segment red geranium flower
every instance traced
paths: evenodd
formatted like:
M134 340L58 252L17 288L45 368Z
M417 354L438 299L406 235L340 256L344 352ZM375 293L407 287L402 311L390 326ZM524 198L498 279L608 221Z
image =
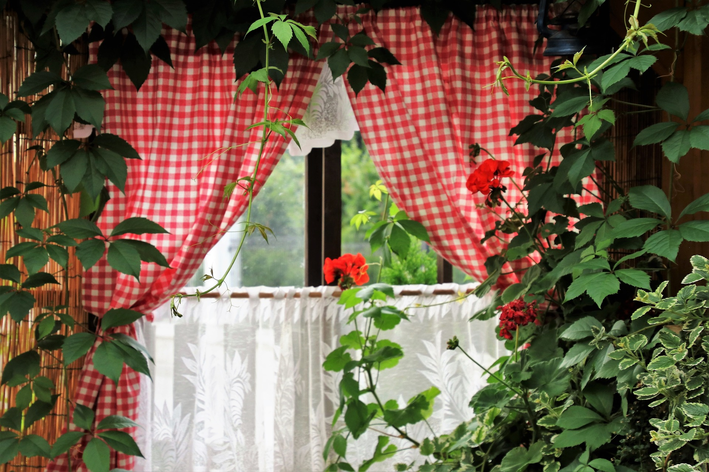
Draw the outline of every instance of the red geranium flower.
M368 266L364 257L359 252L357 255L347 254L333 260L326 258L323 269L326 283L330 284L337 280L339 288L347 289L354 285L363 285L369 281L369 277L367 273Z
M542 324L537 317L536 306L536 300L528 304L521 299L518 299L497 308L502 310L499 324L500 328L499 335L504 338L509 340L513 339L512 331L514 331L521 327L533 322L537 325Z
M467 180L466 187L473 193L479 192L487 196L491 194L494 189L506 190L499 180L503 177L510 177L514 175L510 168L509 162L505 161L499 161L492 159L488 159L479 165Z

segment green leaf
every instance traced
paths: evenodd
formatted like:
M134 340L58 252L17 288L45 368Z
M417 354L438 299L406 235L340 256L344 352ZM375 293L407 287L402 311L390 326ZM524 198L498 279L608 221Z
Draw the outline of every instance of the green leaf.
M79 244L76 253L77 258L81 261L84 270L87 270L95 265L103 256L106 250L106 244L104 241L96 239L89 239Z
M65 186L70 193L74 193L82 182L87 172L89 164L89 158L86 150L80 149L67 161L61 165L61 175Z
M17 407L9 408L5 411L0 419L0 426L18 431L21 431L22 427L22 412Z
M137 342L136 340L129 336L121 333L112 333L111 337L117 341L119 341L117 345L124 344L131 347L136 350L143 353L150 361L154 363L154 361L146 347Z
M118 154L112 151L101 148L91 150L91 155L92 161L99 173L108 177L111 182L123 192L125 191L125 184L127 177L127 165L124 159ZM103 183L102 177L99 175L99 181L96 187L100 187ZM99 190L102 191L102 188L98 188L93 191Z
M686 16L688 10L684 7L677 7L665 10L651 18L649 22L661 31L663 31L675 26Z
M589 404L599 412L607 417L611 416L613 404L614 390L607 388L607 386L597 382L592 382L583 390L583 394Z
M341 457L346 457L347 444L347 440L339 434L335 436L333 443L333 451Z
M26 376L33 377L39 374L40 370L40 363L41 359L39 354L35 351L26 351L10 359L4 366L2 374L2 385L6 384L10 379L16 376Z
M674 261L676 257L683 238L679 230L664 230L650 236L646 241L643 247L646 251Z
M621 282L625 283L632 286L645 289L650 290L650 276L646 273L640 270L634 269L622 269L617 271L616 269L615 274Z
M391 233L388 240L389 247L398 257L403 259L407 257L411 244L411 240L408 234L397 222L391 225Z
M633 218L622 222L613 229L611 234L613 238L631 238L641 236L652 230L662 223L662 221L654 218Z
M643 129L636 137L633 144L634 146L654 144L661 142L667 139L676 131L680 124L676 122L660 122Z
M98 64L87 64L78 69L77 71L72 74L72 80L75 85L87 90L96 91L106 89L113 89L108 79L107 73Z
M354 63L360 66L368 69L371 68L369 58L366 50L362 47L354 46L350 46L347 50L348 55L350 60Z
M76 110L71 91L67 89L59 89L49 104L46 111L46 117L47 121L57 134L62 135L66 131L73 121Z
M354 439L356 439L364 433L367 429L372 417L366 405L358 399L354 399L347 405L345 413L345 423L348 429L351 433Z
M578 88L574 88L567 92L562 93L556 101L551 106L554 110L551 116L567 116L575 114L584 109L589 104L589 96L587 92Z
M105 313L101 321L101 327L104 332L111 328L118 326L128 325L131 324L144 316L141 312L128 309L119 308L117 309L111 309Z
M120 429L139 426L139 424L128 418L121 416L115 415L111 415L106 417L98 424L96 428L97 430L112 429Z
M587 316L576 321L559 335L560 338L566 340L579 340L594 336L594 327L598 333L603 327L602 324L595 318L591 316Z
M332 72L333 80L337 79L339 77L345 73L351 62L350 58L345 49L339 49L332 55L328 57L328 64Z
M604 272L599 272L580 276L572 282L567 291L565 301L571 300L586 292L596 303L600 307L604 299L609 295L616 293L620 287L618 280L614 275Z
M701 211L709 211L709 193L708 193L701 196L687 205L680 214L678 219L682 219L682 216L690 214L694 214Z
M92 409L85 406L77 403L75 407L73 418L73 423L77 426L85 430L92 430L95 417L95 413Z
M376 47L368 50L368 56L373 59L381 63L392 65L402 65L389 50L383 47Z
M182 32L186 32L187 19L187 9L184 1L180 0L157 0L156 2L160 7L159 16L162 22L166 24L172 28Z
M698 126L694 126L689 132L689 139L691 147L694 148L706 151L709 151L709 126L703 125Z
M538 464L543 458L542 448L547 444L543 441L538 441L530 446L529 450L522 446L512 448L503 458L499 468L500 472L519 472L525 470L529 464Z
M65 221L57 224L57 227L66 235L72 238L81 239L89 238L98 236L102 238L103 234L96 224L91 221L80 218Z
M590 345L587 342L574 344L568 351L565 356L561 365L561 368L572 367L584 361L595 349L595 347Z
M565 410L558 419L556 425L564 429L577 429L587 425L590 423L599 422L603 421L603 418L595 412L582 406L574 405Z
M125 234L144 234L148 233L153 234L157 234L168 233L162 226L146 218L140 217L131 217L133 218L128 218L119 223L111 232L110 237L113 237Z
M668 139L662 143L662 149L668 159L672 162L677 163L681 157L683 157L688 153L691 148L691 132L684 130L678 130Z
M638 55L628 60L631 68L638 70L641 74L648 70L656 61L658 57L651 55Z
M658 187L650 185L631 187L628 193L629 197L629 201L632 207L637 209L650 211L664 216L667 218L671 218L671 206L664 192Z
M30 293L26 291L10 291L0 296L0 317L9 312L13 320L18 323L23 321L33 307L36 301L35 297Z
M349 69L347 77L348 82L350 86L354 91L356 95L365 87L368 82L368 76L366 68L365 68L356 64Z
M132 24L132 30L138 43L146 54L149 52L150 48L155 42L159 36L162 25L160 16L161 10L156 2L152 2L148 3L146 2L141 12Z
M618 82L624 78L629 75L631 64L630 66L630 61L626 60L618 64L605 71L601 79L601 86L604 91L614 84Z
M676 364L676 361L672 358L668 356L659 356L652 360L647 366L647 370L651 371L656 370L663 370L672 367Z
M8 437L10 436L0 439L0 465L5 464L13 460L17 455L19 451L19 447L20 439L16 437Z
M656 99L657 105L662 109L672 115L680 118L683 120L687 120L690 105L689 100L689 95L686 87L678 82L667 82L658 93Z
M103 119L105 105L105 101L99 92L86 90L76 87L71 90L72 98L75 108L76 113L79 117L92 125L97 129L100 129Z
M342 47L345 45L336 41L331 41L320 45L317 56L316 55L316 60L320 60L331 56Z
M106 149L127 158L136 159L140 159L140 157L136 150L126 141L121 137L108 133L102 133L94 138L93 145Z
M39 272L29 276L22 284L22 288L33 288L40 287L46 284L59 284L59 283L54 276L48 273L44 272Z
M86 446L82 457L85 464L92 472L109 472L110 464L110 448L100 439L93 437Z
M20 441L19 450L20 453L27 457L34 457L39 456L47 458L51 458L51 449L49 444L46 439L37 435L31 434L26 436Z
M551 397L555 397L565 392L569 386L571 376L571 372L567 369L561 367L563 360L560 358L555 358L548 361L537 363L532 366L532 376L522 383L527 388L536 389L547 394Z
M709 22L709 17L700 10L689 10L683 20L677 25L680 31L685 31L695 35L702 35Z
M74 140L60 140L54 144L47 153L47 168L52 168L69 160L76 152L81 144L81 142Z
M51 457L55 458L62 454L66 452L73 446L78 443L85 433L82 431L71 431L63 434L57 439L52 447L51 452Z
M291 25L285 22L279 21L275 21L271 27L274 35L282 44L287 51L288 45L293 37L293 31Z
M18 92L18 97L25 97L36 94L53 85L63 82L63 79L58 75L54 73L46 71L39 71L32 74L24 80Z
M118 271L134 277L139 280L141 265L140 253L130 244L123 240L118 240L110 243L107 256L107 261L111 267Z
M0 279L9 280L17 283L21 283L21 274L18 268L13 264L0 264Z
M17 123L11 119L5 116L0 116L0 145L10 139L14 135L17 130Z
M133 439L128 433L120 431L106 431L98 434L98 436L105 440L110 447L118 451L129 455L143 457L143 456L138 446Z
M340 371L344 369L345 365L351 361L352 359L350 355L347 351L347 346L341 346L330 353L323 364L323 368L328 371Z
M64 364L67 365L84 356L89 350L96 340L96 336L91 333L76 333L66 338L65 339L62 346L63 360Z
M98 372L112 380L117 385L123 369L124 364L122 358L121 350L111 342L105 341L99 345L94 353L92 360L94 367Z
M703 220L701 221L692 221L686 222L679 226L679 230L681 235L684 240L695 242L709 242L709 221Z

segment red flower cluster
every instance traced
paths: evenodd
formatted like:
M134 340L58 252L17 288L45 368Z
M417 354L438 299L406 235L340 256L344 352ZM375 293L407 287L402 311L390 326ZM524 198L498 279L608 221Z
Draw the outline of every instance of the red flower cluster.
M503 177L510 177L515 174L510 170L509 162L505 161L499 161L492 159L488 159L479 165L466 181L466 186L472 193L480 192L488 197L495 189L506 190L499 180Z
M509 340L513 339L511 332L532 322L539 326L541 322L537 317L537 312L535 306L537 301L527 304L522 299L518 299L497 308L502 310L499 324L500 328L499 335L504 338Z
M359 253L357 255L347 254L333 260L326 258L323 269L326 283L330 284L337 280L339 288L347 289L354 285L361 285L366 283L370 280L367 272L368 266L364 257Z

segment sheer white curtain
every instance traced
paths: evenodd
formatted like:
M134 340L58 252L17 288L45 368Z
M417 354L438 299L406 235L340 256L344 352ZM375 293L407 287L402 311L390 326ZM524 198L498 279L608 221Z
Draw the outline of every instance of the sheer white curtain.
M333 287L294 289L257 287L246 289L250 298L192 299L182 303L182 318L171 318L168 306L157 310L154 323L144 325L142 332L155 360L152 384L148 379L141 402L142 446L146 460L138 462L136 470L179 472L225 471L236 472L296 471L301 472L324 470L323 448L329 436L334 410L339 402L337 390L340 375L322 370L323 360L337 344L338 337L354 328L346 323L348 315L337 302ZM434 385L441 389L430 424L438 434L449 432L473 413L466 406L473 393L484 385L481 371L459 352L446 350L446 340L457 335L463 347L483 365L489 365L504 350L494 335L494 322L468 322L469 317L490 302L469 297L463 301L444 304L457 296L433 294L443 289L456 294L472 287L447 284L435 286L405 286L395 290L419 291L422 295L397 297L396 306L409 309L411 322L402 322L396 329L385 333L402 346L406 357L380 377L382 398L398 400L402 407L411 396ZM373 454L377 433L367 434L349 446L347 459L355 466ZM421 457L417 450L408 450L369 470L390 471L396 462L408 462ZM424 427L409 429L412 437L424 438L431 433ZM426 308L416 308L422 305L437 305Z

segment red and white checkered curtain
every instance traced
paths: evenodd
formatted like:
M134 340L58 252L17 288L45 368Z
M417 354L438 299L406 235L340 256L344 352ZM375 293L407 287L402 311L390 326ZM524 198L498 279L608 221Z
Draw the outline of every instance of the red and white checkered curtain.
M473 29L450 15L437 38L423 19L418 8L387 10L364 16L363 27L377 44L387 47L403 65L385 66L388 74L386 93L369 84L357 95L348 87L353 108L366 146L395 202L413 219L422 223L428 229L432 245L440 255L481 282L487 274L484 264L487 257L500 253L505 244L493 238L481 246L485 231L493 228L498 217L483 205L484 196L471 194L465 187L467 177L472 171L468 156L470 144L477 143L491 152L497 159L509 161L519 184L523 185L522 172L541 151L529 145L513 146L516 137L508 136L509 130L527 115L536 112L527 102L536 96L533 91L527 92L522 81L508 80L509 96L486 87L495 80L498 62L506 55L520 72L530 71L532 76L548 71L552 59L543 57L540 50L533 54L537 33L535 23L537 6L504 7L501 12L490 6L479 6ZM513 204L521 200L521 192L509 182L503 182L507 187L506 199ZM512 273L500 279L500 286L518 281ZM354 22L350 32L355 33L360 27ZM476 161L481 162L488 157L483 153ZM507 212L505 207L496 210L503 215Z
M189 31L187 35L171 29L162 32L171 50L174 69L153 57L151 74L138 92L118 65L109 72L109 79L115 90L105 91L106 107L103 131L116 134L128 140L144 160L128 160L129 170L124 195L110 185L111 197L98 223L105 235L120 222L129 217L145 217L157 222L169 231L168 235L146 235L142 240L152 243L166 256L171 268L165 269L154 264L143 263L139 281L111 269L104 258L93 268L84 274L83 303L87 311L100 315L112 308L130 308L149 315L157 307L183 288L196 271L207 253L223 233L231 227L247 207L247 197L237 188L230 200L223 199L224 185L253 174L259 149L260 129L247 130L248 126L263 120L264 110L263 91L258 97L249 91L235 99L236 86L231 51L223 55L214 43L195 52L195 38ZM125 366L118 387L93 369L91 361L92 350L88 355L74 401L97 409L96 422L109 415L121 415L136 419L139 375ZM280 89L273 88L270 104L273 118L301 117L317 82L321 66L303 57L294 57ZM279 136L273 135L266 147L257 177L257 190L265 182L288 144ZM131 470L134 462L132 457L114 451L111 466ZM66 470L66 457L62 456L47 468L53 471ZM134 335L134 329L130 325L123 332Z

